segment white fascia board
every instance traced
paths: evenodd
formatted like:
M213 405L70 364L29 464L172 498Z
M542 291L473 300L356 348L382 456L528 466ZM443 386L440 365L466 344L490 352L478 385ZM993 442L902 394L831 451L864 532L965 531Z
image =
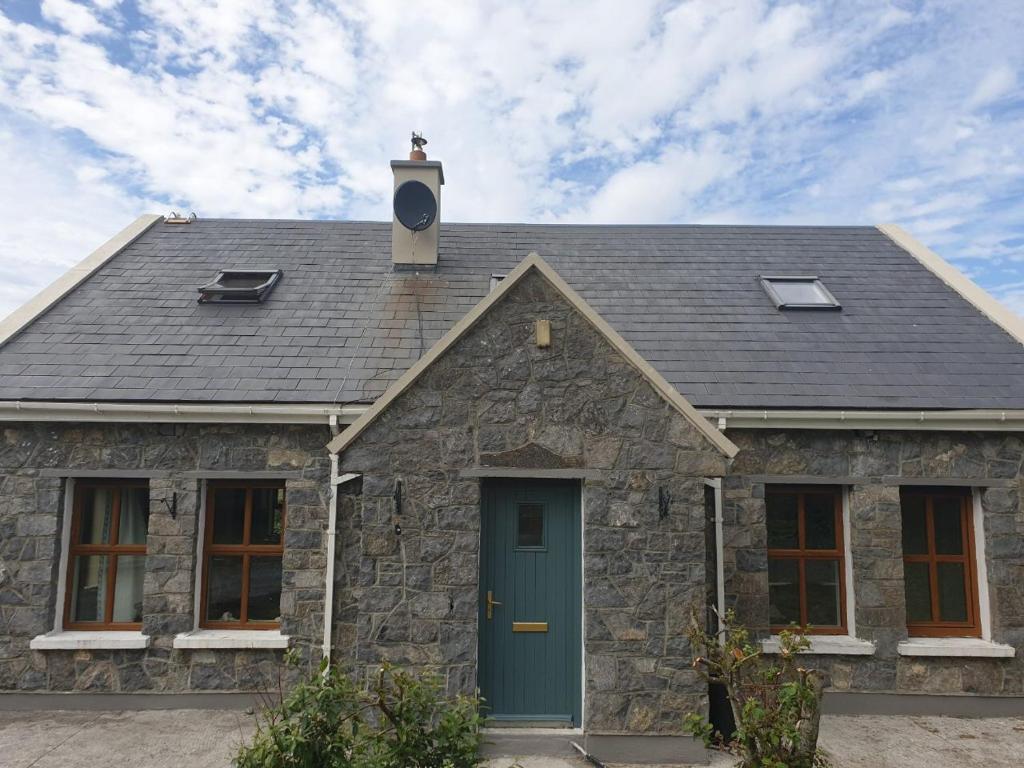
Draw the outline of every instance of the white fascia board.
M224 404L165 404L34 401L0 401L0 421L109 422L214 423L325 424L334 418L341 423L351 423L369 407L364 405L329 406L322 405Z
M0 346L5 343L68 294L164 217L152 214L146 214L140 216L130 224L22 306L0 322Z
M1024 319L1003 305L961 272L896 224L881 224L876 228L891 239L894 243L908 252L927 269L960 295L990 320L998 325L1020 343L1024 344Z
M702 415L718 424L720 429L826 429L831 430L854 429L928 431L1000 431L1017 432L1024 431L1024 410L873 411L813 410L701 410Z
M139 422L192 423L278 423L311 424L331 423L333 417L341 424L351 424L370 409L371 404L353 404L341 406L306 404L283 405L265 404L192 404L47 401L0 401L0 422L54 421L59 422ZM754 428L916 430L969 431L1024 431L1024 410L898 411L784 410L736 410L702 409L699 413L722 429Z

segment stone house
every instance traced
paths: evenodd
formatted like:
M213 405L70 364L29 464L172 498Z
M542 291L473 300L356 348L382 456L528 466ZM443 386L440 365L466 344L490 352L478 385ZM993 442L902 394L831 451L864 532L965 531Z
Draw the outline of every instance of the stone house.
M706 706L708 692L692 671L685 627L693 611L731 607L772 652L775 632L794 622L811 627L813 664L829 676L829 707L851 711L1018 712L1024 705L1024 484L1024 323L897 227L596 226L439 224L441 165L419 157L394 162L396 213L393 224L142 217L0 325L0 690L11 692L193 693L257 690L269 686L289 645L311 664L324 655L363 674L383 659L440 672L452 691L483 690L495 719L581 728L593 740L678 734L683 713Z

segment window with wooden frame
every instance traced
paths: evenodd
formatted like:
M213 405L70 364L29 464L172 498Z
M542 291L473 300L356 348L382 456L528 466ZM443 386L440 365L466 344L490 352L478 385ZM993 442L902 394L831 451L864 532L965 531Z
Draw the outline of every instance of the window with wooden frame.
M908 631L910 636L933 637L951 636L980 637L979 607L971 496L969 488L901 488L901 505L904 575Z
M765 495L768 550L769 614L772 631L777 632L793 624L807 628L808 633L829 634L846 634L845 573L841 488L829 486L766 486Z
M140 630L142 625L142 609L149 510L149 489L146 481L77 480L74 488L68 559L67 585L62 627L77 630Z
M280 602L282 577L283 540L285 521L285 489L283 481L210 481L207 491L200 626L205 628L274 629L280 627Z

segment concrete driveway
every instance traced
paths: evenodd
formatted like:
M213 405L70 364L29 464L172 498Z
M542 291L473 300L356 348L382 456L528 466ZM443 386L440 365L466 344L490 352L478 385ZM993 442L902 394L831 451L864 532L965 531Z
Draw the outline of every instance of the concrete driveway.
M253 730L253 717L237 711L183 710L152 710L123 712L54 711L42 712L0 711L0 768L97 768L129 766L133 768L227 768L238 746ZM826 716L822 721L821 745L829 752L836 768L936 768L954 765L958 768L994 768L1024 765L1024 719L966 719L931 717L859 716ZM487 763L488 768L582 768L584 761L567 758L533 758L524 756L496 758ZM736 761L720 754L712 759L712 768L726 768Z

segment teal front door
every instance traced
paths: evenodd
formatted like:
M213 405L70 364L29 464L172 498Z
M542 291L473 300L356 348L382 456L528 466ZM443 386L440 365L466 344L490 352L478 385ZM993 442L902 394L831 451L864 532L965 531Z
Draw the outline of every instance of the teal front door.
M569 726L581 724L581 527L579 482L546 480L486 480L482 489L481 567L479 621L479 685L491 719Z

